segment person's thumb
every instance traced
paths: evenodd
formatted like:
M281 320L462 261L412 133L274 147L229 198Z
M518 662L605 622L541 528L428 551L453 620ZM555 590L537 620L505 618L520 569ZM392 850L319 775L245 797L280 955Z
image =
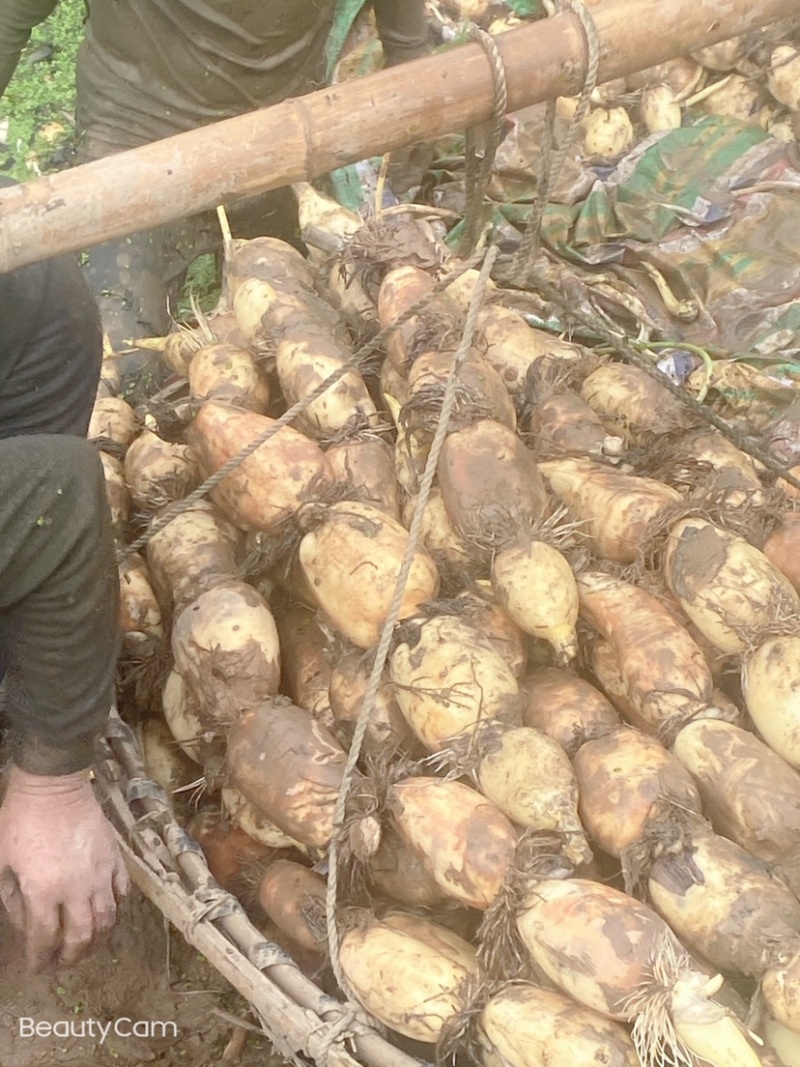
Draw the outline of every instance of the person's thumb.
M8 866L0 870L0 898L12 924L19 930L25 929L25 910L24 899L20 889L18 881L14 873Z

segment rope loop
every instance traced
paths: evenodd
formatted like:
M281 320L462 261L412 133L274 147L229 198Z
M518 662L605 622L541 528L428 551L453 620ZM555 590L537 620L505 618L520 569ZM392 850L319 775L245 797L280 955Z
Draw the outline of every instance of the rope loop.
M580 126L588 111L592 95L597 83L600 55L600 44L594 20L583 0L556 0L553 13L560 13L567 9L576 15L584 33L586 53L586 71L577 106L569 124L561 145L554 155L555 100L548 100L540 164L537 176L537 193L532 214L523 233L522 240L511 267L522 287L531 278L539 251L544 212L568 154L577 137Z
M492 175L496 153L503 137L503 129L508 108L508 91L505 67L496 42L492 36L474 24L469 22L466 31L467 38L479 42L488 57L493 82L494 96L493 112L486 141L479 153L476 128L470 128L466 134L465 157L465 181L466 203L463 234L457 252L462 259L473 252L480 234L484 198ZM487 123L480 128L486 129Z

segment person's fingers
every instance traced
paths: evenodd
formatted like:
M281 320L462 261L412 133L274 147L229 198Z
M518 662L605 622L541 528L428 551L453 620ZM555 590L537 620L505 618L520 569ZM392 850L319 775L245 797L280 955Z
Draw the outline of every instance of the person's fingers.
M62 908L63 922L62 926L60 952L60 961L66 965L70 965L76 962L88 951L94 938L96 916L90 899L81 899L75 902L66 902Z
M61 914L57 905L29 899L26 901L25 918L28 964L33 971L43 970L57 958L61 943Z
M106 932L115 925L117 914L117 905L110 885L108 892L101 894L95 894L92 898L90 903L92 912L94 933L98 934Z
M0 899L6 911L13 926L22 931L25 926L25 909L24 900L16 877L10 868L5 868L0 873Z

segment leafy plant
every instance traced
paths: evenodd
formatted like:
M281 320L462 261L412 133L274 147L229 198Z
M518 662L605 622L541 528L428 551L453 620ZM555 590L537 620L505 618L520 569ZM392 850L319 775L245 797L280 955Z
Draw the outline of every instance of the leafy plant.
M36 28L0 103L0 173L22 181L62 168L70 163L74 142L75 56L83 35L84 0L61 0L54 13Z
M192 298L202 312L208 313L215 307L219 299L221 284L219 266L216 255L212 252L200 256L189 266L178 303L178 316L179 320L192 319L194 312Z
M0 102L0 173L21 182L69 167L73 162L75 134L75 64L78 48L82 40L85 15L85 0L61 0L53 14L33 30L30 41L20 59L17 69ZM213 255L200 256L189 269L179 303L180 318L192 318L192 295L203 312L211 310L218 299L220 284L216 260Z

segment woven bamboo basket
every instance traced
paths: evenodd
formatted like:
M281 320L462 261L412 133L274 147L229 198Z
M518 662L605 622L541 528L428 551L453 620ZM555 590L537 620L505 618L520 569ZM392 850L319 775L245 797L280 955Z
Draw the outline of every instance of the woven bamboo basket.
M280 1055L295 1062L311 1061L325 1067L424 1067L424 1062L393 1046L370 1022L356 1005L342 1002L324 992L304 974L284 950L268 940L253 926L240 902L213 880L201 849L176 820L166 793L146 775L136 739L129 727L112 711L101 760L96 769L96 784L107 815L112 824L134 885L149 899L191 945L249 1002L264 1032Z

